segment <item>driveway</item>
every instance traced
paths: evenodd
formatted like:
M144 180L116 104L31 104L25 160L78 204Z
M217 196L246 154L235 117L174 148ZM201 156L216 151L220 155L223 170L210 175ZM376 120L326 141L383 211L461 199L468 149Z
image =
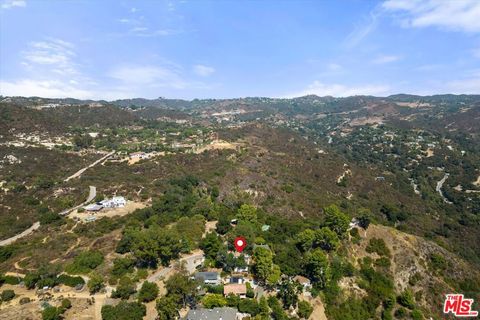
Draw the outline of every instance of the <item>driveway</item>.
M11 244L18 240L19 239L28 236L40 227L40 223L41 222L37 221L31 227L16 235L4 240L0 241L0 246L6 246ZM67 209L59 213L61 215L65 215L74 210L79 208L80 207L85 205L93 200L96 196L96 187L94 186L90 186L89 189L89 194L86 201L79 205L72 208Z
M99 159L94 162L88 166L84 168L81 169L72 175L66 178L64 181L67 182L72 179L79 177L84 172L88 169L107 159L109 157L115 153L115 151L113 151L111 152Z

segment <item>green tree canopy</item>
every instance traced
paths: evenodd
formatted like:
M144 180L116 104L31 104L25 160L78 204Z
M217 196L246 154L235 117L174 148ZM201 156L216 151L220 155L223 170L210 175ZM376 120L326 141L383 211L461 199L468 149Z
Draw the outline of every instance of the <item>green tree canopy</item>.
M202 302L203 306L208 309L211 309L215 307L223 307L227 305L227 300L220 294L208 294L203 297Z
M141 290L140 288L138 295L138 298L140 302L149 302L154 300L157 298L159 291L157 284L146 281L142 284Z
M237 215L237 219L239 220L246 221L252 223L256 223L257 221L257 210L254 206L246 204L242 204L238 210Z
M325 225L335 232L341 239L344 236L348 229L350 221L350 218L344 213L335 205L330 205L324 209L325 214L326 216L325 221Z
M307 254L305 268L306 273L311 280L321 288L324 288L329 280L330 280L331 274L328 259L324 252L320 249L316 249L311 252Z

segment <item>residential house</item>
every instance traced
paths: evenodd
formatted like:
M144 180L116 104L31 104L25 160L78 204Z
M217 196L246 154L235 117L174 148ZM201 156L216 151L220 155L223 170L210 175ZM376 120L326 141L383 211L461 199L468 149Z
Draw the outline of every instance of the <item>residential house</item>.
M302 285L304 291L310 290L312 287L311 281L308 278L298 275L293 278L294 282L295 281Z
M247 288L245 283L241 283L243 284L228 284L224 286L224 296L228 296L229 294L233 294L240 297L241 298L246 298Z
M237 320L237 309L228 307L224 307L218 308L219 307L211 309L202 309L204 308L190 310L187 314L184 320Z
M218 272L197 272L195 275L195 279L200 281L202 284L213 285L219 285L221 282L221 278Z
M233 253L234 257L238 258L237 259L243 256L243 258L245 262L245 266L241 267L237 266L234 268L234 272L237 273L244 273L248 272L249 268L248 265L250 264L251 260L251 256L245 253L241 253L237 251L236 251L234 252Z
M147 159L149 158L149 154L148 154L144 152L134 152L129 155L130 159L134 160Z
M246 282L245 278L241 275L232 275L228 280L229 283L232 284L242 284L246 283Z
M116 196L111 199L107 199L100 201L100 203L103 207L108 208L124 207L126 204L126 200L124 197L120 196Z

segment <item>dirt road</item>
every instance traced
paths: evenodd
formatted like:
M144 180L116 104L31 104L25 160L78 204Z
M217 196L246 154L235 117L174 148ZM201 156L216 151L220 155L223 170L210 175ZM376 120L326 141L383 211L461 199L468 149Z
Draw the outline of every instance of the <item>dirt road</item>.
M67 182L72 179L79 177L84 172L88 169L107 159L109 157L115 153L115 151L113 151L111 152L99 159L94 162L88 166L84 168L81 169L72 175L66 178L64 181Z

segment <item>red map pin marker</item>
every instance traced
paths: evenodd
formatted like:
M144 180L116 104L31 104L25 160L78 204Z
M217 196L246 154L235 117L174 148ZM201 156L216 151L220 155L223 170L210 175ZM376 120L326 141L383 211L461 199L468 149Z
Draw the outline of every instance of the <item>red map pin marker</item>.
M234 243L234 245L236 249L238 252L242 252L245 248L247 244L245 238L240 236L240 237L235 238Z

